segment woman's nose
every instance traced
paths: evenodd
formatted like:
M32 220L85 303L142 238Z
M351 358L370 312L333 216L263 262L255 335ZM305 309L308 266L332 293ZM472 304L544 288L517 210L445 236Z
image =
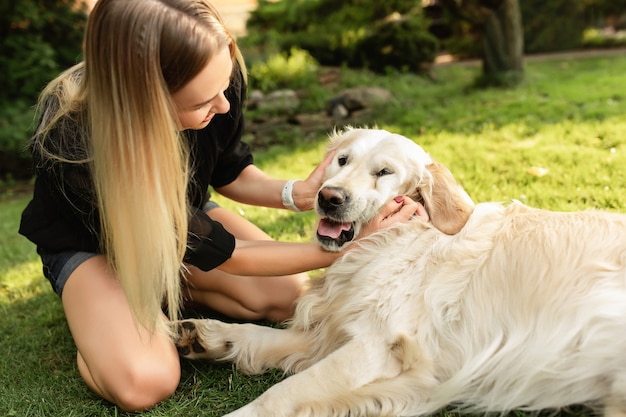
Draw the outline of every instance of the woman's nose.
M215 113L219 114L223 114L228 112L230 109L230 103L223 93L220 93L218 97L216 97L216 101L214 105L214 109Z

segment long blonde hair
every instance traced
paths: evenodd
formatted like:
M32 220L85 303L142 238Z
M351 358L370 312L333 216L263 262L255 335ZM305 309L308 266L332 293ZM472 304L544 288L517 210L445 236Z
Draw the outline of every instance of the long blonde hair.
M182 88L206 66L214 54L226 46L244 69L238 48L215 9L204 0L99 0L90 14L85 37L85 61L62 74L44 90L40 99L40 107L45 108L50 96L59 102L58 107L44 115L34 141L44 143L52 127L59 128L62 120L75 118L88 127L81 143L75 147L83 150L84 159L59 153L46 155L58 161L88 163L91 170L100 216L101 244L112 269L124 290L136 320L150 331L166 330L167 326L161 318L162 303L167 302L170 318L177 318L181 300L181 277L182 261L186 248L188 225L187 187L189 179L189 153L186 140L181 137L172 94ZM56 137L69 136L70 131Z

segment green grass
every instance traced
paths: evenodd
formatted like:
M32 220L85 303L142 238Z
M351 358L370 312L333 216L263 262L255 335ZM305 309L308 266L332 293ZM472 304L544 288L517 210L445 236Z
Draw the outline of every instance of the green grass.
M470 86L480 68L472 66L449 66L435 68L436 82L404 73L382 78L350 71L342 75L343 86L378 85L391 89L395 98L392 103L370 114L367 124L406 135L422 145L432 156L448 166L476 201L518 199L530 205L557 210L576 210L590 208L625 211L626 197L623 186L626 175L626 57L527 62L525 83L514 90L475 90ZM128 415L90 392L81 380L75 367L75 350L58 300L41 274L41 266L31 244L16 234L20 213L29 199L12 195L0 201L0 336L0 416L123 416ZM148 416L218 416L251 400L281 378L278 372L252 377L244 376L227 364L183 361L182 383L175 395L144 414ZM275 146L257 153L257 164L272 174L287 178L304 178L321 159L325 142L324 134L301 145ZM312 213L297 214L284 211L253 208L221 200L222 204L241 213L279 239L304 242L312 237L314 218Z

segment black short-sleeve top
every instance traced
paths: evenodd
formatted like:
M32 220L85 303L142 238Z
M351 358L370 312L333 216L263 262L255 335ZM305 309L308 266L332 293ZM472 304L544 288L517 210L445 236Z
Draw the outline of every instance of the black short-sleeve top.
M234 249L234 237L223 228L221 224L211 219L201 209L209 197L209 186L220 187L233 182L244 168L254 162L248 145L241 141L244 125L243 106L246 90L241 72L236 70L230 85L225 94L230 103L230 111L225 114L217 114L206 127L200 130L188 130L183 132L191 152L191 176L188 189L188 197L192 210L189 223L188 248L184 261L205 270L214 269L230 257ZM87 164L52 162L44 159L37 151L32 151L36 176L33 197L22 214L19 232L37 245L39 251L52 253L71 250L103 253L100 244L100 221L90 173ZM75 130L78 135L85 131L77 125ZM54 145L54 130L50 141Z

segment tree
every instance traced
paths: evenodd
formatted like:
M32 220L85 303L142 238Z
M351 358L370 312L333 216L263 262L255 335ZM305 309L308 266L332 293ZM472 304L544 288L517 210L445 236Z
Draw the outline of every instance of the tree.
M518 0L439 0L443 7L455 17L466 21L478 29L480 36L483 74L480 80L480 84L507 86L519 83L523 78L523 64L524 42L521 13Z

